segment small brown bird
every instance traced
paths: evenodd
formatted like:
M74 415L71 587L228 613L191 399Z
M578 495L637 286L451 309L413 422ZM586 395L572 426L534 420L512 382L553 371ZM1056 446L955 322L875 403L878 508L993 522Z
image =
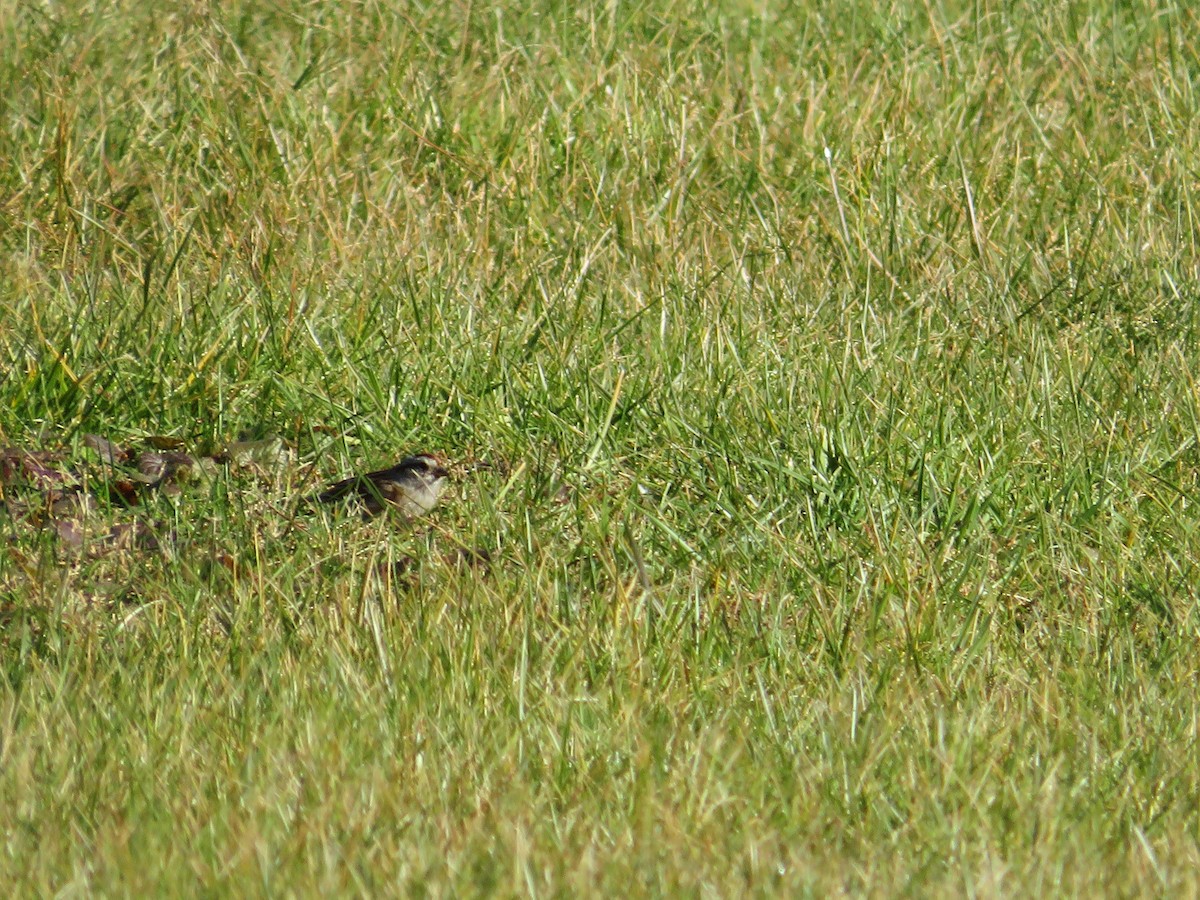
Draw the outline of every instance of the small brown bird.
M435 506L445 486L449 473L438 457L428 454L420 454L407 457L393 467L345 479L332 485L315 498L320 503L334 503L345 500L352 500L361 506L367 516L377 515L389 504L395 507L406 517L413 518L423 515Z

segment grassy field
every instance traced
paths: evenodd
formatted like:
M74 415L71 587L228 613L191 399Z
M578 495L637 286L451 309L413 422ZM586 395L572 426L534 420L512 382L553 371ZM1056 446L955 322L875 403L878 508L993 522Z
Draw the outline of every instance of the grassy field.
M1200 895L1200 519L1200 129L1200 19L1184 3L810 2L474 3L58 3L0 1L0 445L40 453L99 498L77 526L99 539L67 541L35 477L8 472L0 532L0 878L17 895L917 895ZM421 525L308 512L299 501L317 485L422 449L443 452L461 471L446 501ZM86 434L138 449L168 436L197 457L242 438L268 441L268 453L207 464L177 490L143 491L127 509ZM150 524L158 548L104 542L109 529Z

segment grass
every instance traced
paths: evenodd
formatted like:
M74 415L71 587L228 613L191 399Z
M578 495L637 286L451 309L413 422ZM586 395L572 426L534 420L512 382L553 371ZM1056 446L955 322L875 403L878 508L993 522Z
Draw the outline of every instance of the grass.
M638 894L1193 895L1200 892L1200 785L1196 768L1200 429L1196 175L1200 24L1185 4L689 4L417 3L38 4L2 0L0 21L0 444L58 450L102 480L82 436L98 432L126 444L172 435L197 453L240 436L282 435L290 455L267 464L217 467L140 512L100 505L100 524L150 517L174 536L160 551L71 549L16 515L0 517L0 880L19 894ZM497 464L465 477L422 528L296 513L311 486L419 449ZM486 549L490 570L455 565L454 547Z

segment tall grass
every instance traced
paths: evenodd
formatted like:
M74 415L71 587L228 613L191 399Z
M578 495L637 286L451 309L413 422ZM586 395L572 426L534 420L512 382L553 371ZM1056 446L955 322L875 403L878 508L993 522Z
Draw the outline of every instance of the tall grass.
M1197 891L1200 786L1196 774L1198 484L1197 17L1184 3L1065 4L419 3L39 4L2 0L0 37L0 444L58 451L97 484L107 477L81 442L91 432L134 446L157 434L204 453L239 437L283 436L289 455L207 469L177 495L158 492L138 511L100 504L99 523L151 520L168 539L158 551L72 549L24 516L0 517L0 880L22 893L640 893L1189 894ZM493 464L463 477L440 509L419 527L305 512L299 501L314 485L421 449ZM5 498L28 503L33 489L13 478Z

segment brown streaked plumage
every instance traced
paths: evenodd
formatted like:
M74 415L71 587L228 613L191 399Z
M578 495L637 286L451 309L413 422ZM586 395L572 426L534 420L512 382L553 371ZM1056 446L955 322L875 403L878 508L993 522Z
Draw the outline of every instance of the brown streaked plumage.
M396 508L406 517L415 518L429 512L436 504L445 486L449 473L439 458L430 454L417 454L406 458L393 467L347 478L332 485L316 497L317 502L328 503L350 500L359 504L367 516L377 515L390 505Z

